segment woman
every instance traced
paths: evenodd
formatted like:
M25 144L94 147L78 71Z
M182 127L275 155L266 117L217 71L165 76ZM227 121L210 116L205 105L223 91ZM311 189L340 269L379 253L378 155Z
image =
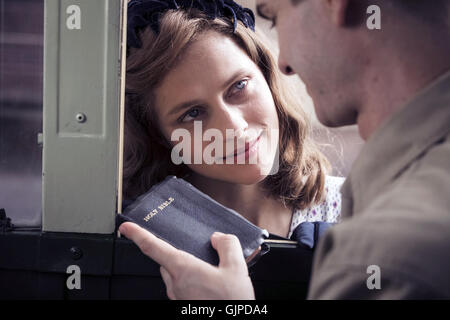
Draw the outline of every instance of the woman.
M251 30L254 19L251 12L230 1L219 1L212 10L205 3L197 8L170 10L171 0L164 10L151 5L152 1L132 1L130 5L131 21L128 32L131 43L127 60L127 88L125 146L124 189L126 199L135 198L169 175L181 177L222 204L237 211L251 222L275 235L289 237L302 221L320 221L335 222L339 220L340 202L339 189L342 179L326 176L329 164L310 137L310 124L297 99L286 90L274 59L258 33ZM230 149L226 146L215 150L213 157L224 161L211 163L191 161L185 153L196 154L196 148L204 151L210 142L202 140L200 148L191 142L189 150L183 149L184 164L175 164L173 151L179 141L173 141L173 134L178 130L195 136L200 125L200 130L214 130L227 138L227 130L232 130L235 135L219 142L224 145L236 140L236 146ZM248 161L257 153L257 163ZM239 155L245 158L245 163L237 162ZM136 28L132 21L139 21L140 28ZM188 1L194 3L203 1Z

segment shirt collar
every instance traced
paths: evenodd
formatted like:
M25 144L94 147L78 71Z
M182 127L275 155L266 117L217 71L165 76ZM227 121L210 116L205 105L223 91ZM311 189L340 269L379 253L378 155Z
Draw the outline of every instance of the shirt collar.
M364 209L369 203L381 190L385 186L397 176L417 157L437 141L449 133L450 129L450 71L448 71L417 94L414 99L392 116L373 133L366 142L354 163L351 171L341 190L342 196L348 199L354 213ZM345 218L350 212L343 212Z

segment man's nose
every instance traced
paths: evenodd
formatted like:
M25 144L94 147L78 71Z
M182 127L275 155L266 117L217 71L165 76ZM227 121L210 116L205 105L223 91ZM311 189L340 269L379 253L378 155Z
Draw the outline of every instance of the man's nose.
M285 62L281 55L280 55L278 59L278 66L282 73L286 75L294 75L295 73L291 66Z

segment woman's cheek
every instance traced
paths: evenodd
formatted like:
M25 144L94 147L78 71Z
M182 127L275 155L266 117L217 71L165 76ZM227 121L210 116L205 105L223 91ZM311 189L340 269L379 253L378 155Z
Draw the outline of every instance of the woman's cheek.
M248 111L249 116L257 123L264 124L268 125L274 122L278 117L276 110L276 108L271 95L262 94L258 94L253 97L250 101Z

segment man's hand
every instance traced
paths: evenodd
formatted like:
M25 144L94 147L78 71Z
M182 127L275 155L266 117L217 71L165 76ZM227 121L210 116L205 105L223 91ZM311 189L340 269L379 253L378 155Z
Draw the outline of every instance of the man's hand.
M229 300L254 299L254 292L240 243L236 236L219 233L214 233L211 237L212 246L218 253L220 262L218 267L209 264L184 251L175 248L134 223L126 222L120 226L119 231L137 245L142 252L161 265L160 271L167 289L167 294L170 299L220 299Z

